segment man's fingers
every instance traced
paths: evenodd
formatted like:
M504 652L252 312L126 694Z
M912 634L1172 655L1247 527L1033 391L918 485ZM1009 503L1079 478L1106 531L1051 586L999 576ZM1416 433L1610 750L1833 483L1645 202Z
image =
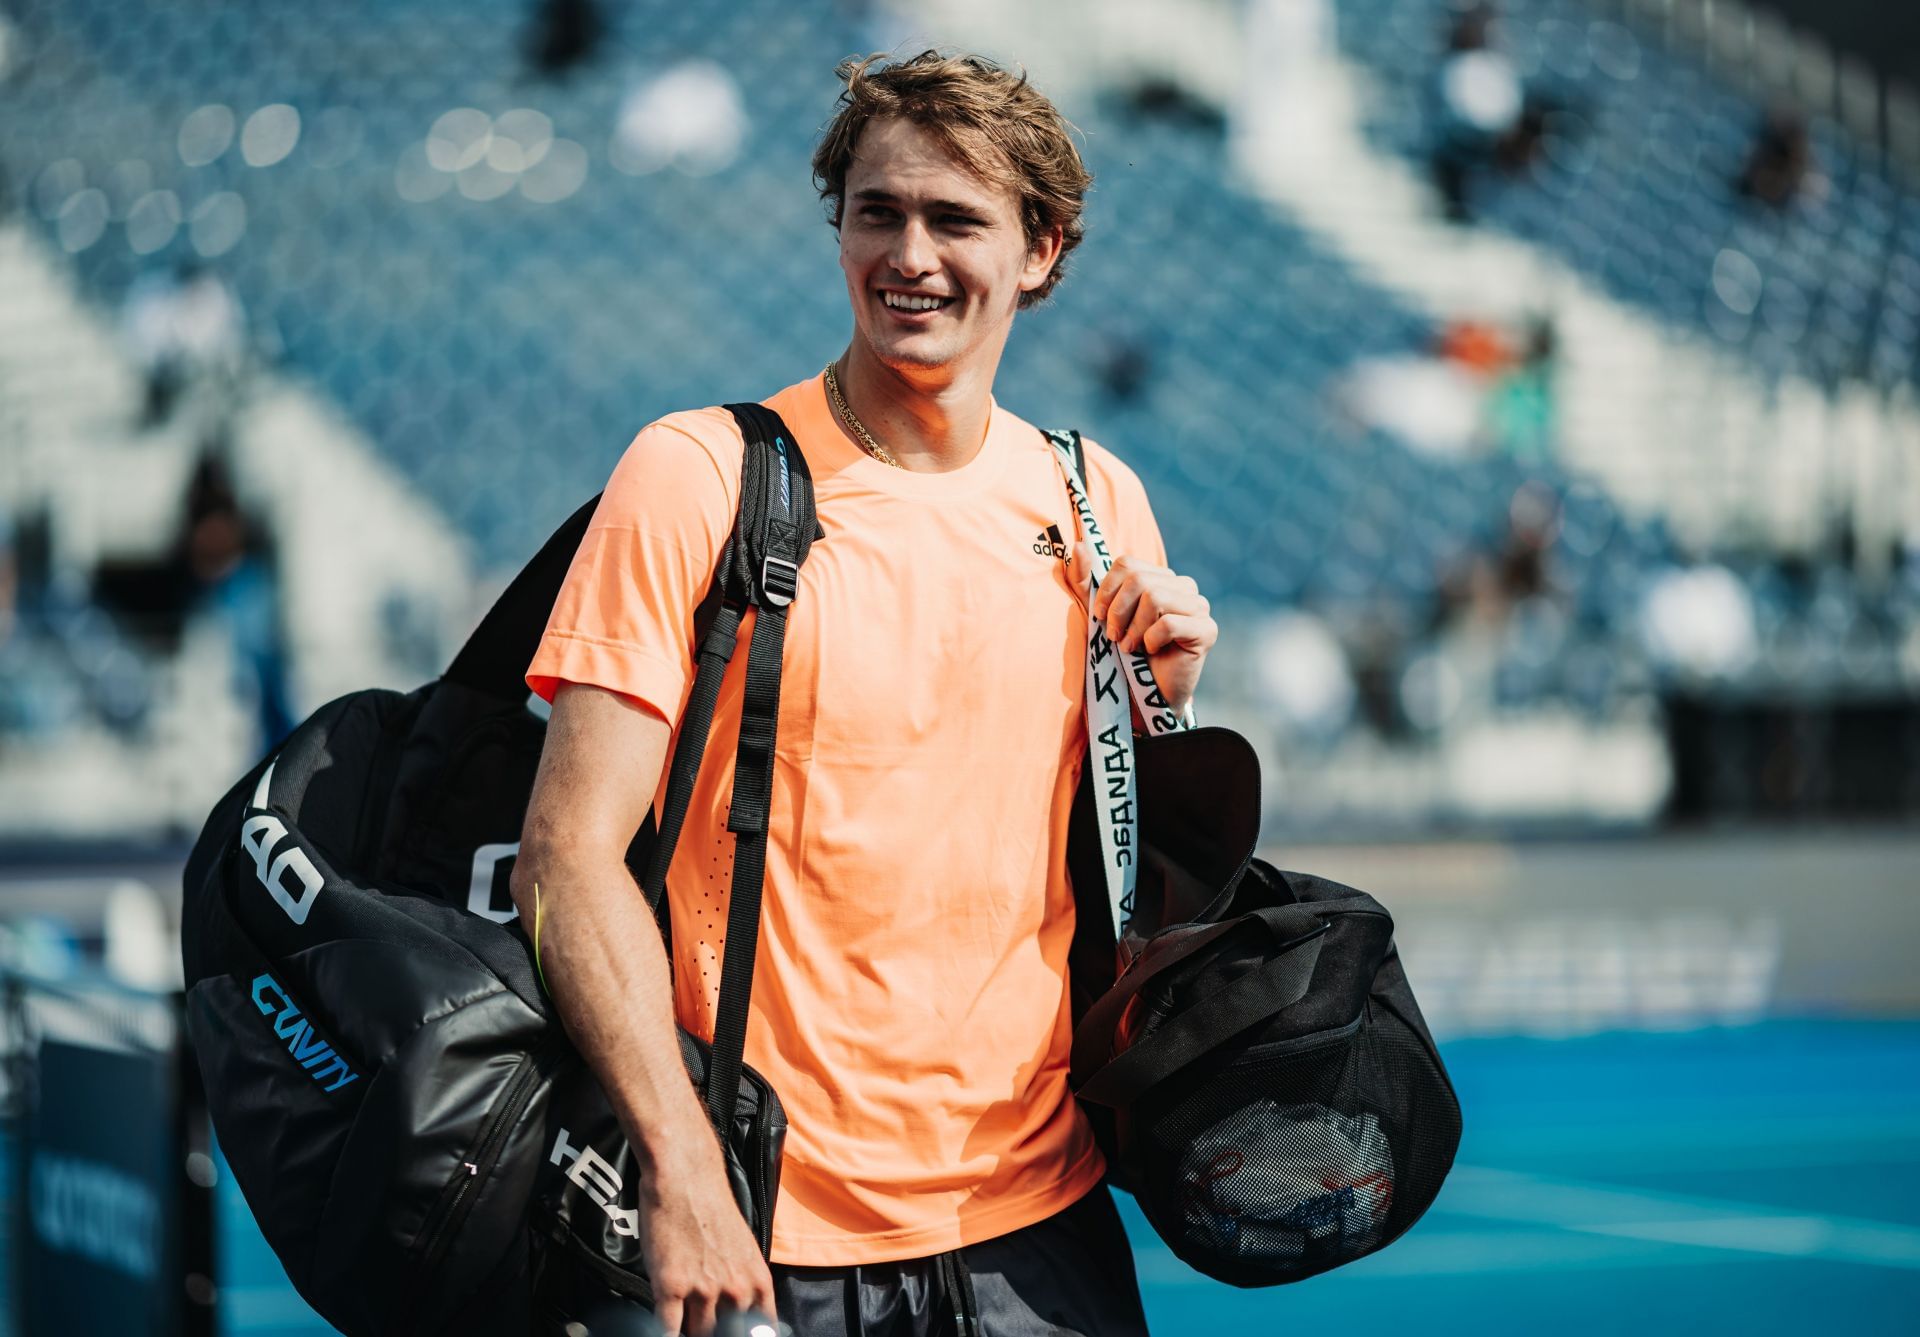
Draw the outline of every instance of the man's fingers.
M775 1317L775 1309L770 1274L763 1277L730 1287L721 1293L716 1309L716 1320L727 1315L755 1312Z
M1094 596L1092 610L1094 617L1104 617L1112 601L1117 597L1135 580L1142 576L1168 570L1141 561L1131 556L1123 555L1112 562L1110 569Z
M686 1337L712 1337L717 1317L711 1297L695 1293L686 1297L683 1325L679 1330Z
M1204 614L1168 614L1154 621L1144 632L1143 645L1148 654L1156 654L1169 645L1178 643L1191 650L1208 650L1217 638L1217 625L1211 617Z
M766 1273L757 1283L752 1301L753 1306L761 1311L770 1319L777 1321L778 1317L770 1273Z
M1140 647L1148 630L1165 615L1161 593L1151 589L1143 589L1136 600L1133 613L1119 637L1113 638L1117 646L1128 653Z
M1207 617L1211 607L1192 578L1176 574L1168 568L1124 556L1116 560L1090 602L1089 614L1101 623L1113 643L1127 652L1145 646L1147 630L1162 618L1172 615Z
M764 1287L760 1287L753 1298L753 1306L774 1321L774 1331L780 1331L780 1310L774 1309L774 1283L768 1281Z
M1134 617L1144 592L1142 584L1136 573L1128 573L1113 591L1101 620L1109 639L1117 645L1121 643ZM1103 585L1101 593L1107 593L1108 587Z
M1136 579L1132 599L1132 613L1116 635L1110 631L1110 638L1123 650L1129 652L1144 647L1147 630L1165 616L1208 616L1211 606L1191 579L1161 571L1150 574L1143 573ZM1109 628L1115 617L1110 615Z
M661 1298L655 1316L664 1332L671 1335L682 1334L686 1337L711 1337L723 1316L755 1310L775 1318L776 1312L770 1272L763 1267L758 1275L744 1284L723 1286L713 1295L696 1288L681 1296Z

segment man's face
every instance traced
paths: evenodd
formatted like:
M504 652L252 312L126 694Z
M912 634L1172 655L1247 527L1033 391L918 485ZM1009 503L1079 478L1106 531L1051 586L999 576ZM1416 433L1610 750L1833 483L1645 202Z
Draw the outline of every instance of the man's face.
M996 362L1022 293L1043 283L1059 250L1057 234L1028 247L1013 190L983 182L912 122L891 118L874 122L862 133L845 181L840 254L857 331L882 364L902 371L953 366L987 351Z

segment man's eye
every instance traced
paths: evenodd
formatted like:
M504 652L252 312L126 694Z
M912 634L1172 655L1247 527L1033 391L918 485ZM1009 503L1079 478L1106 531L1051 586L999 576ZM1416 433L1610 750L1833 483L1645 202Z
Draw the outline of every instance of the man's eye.
M981 226L983 220L963 215L948 215L942 220L947 226L959 228L969 228Z

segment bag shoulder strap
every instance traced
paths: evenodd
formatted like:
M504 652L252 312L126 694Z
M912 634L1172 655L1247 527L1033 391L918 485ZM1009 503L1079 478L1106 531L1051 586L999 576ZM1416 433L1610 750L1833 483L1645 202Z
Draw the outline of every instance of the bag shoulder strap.
M1089 617L1084 693L1088 750L1085 773L1094 783L1093 806L1101 856L1105 905L1096 910L1089 889L1075 885L1079 913L1098 918L1124 934L1133 915L1139 829L1132 724L1128 703L1130 697L1148 733L1157 735L1193 727L1191 712L1175 713L1161 695L1143 647L1125 655L1109 640L1102 625ZM1075 526L1089 557L1087 596L1090 600L1110 573L1115 558L1092 501L1084 439L1077 430L1043 430L1067 488L1075 514Z
M757 946L769 820L782 661L788 609L798 590L798 574L818 530L808 466L778 415L760 404L729 404L747 442L741 504L730 552L729 592L707 640L714 641L724 622L735 621L727 639L737 636L738 593L756 610L747 663L728 828L735 836L728 918L706 1093L707 1113L717 1129L729 1126L737 1098ZM711 654L703 645L702 668L716 697L722 668L717 645ZM670 862L672 848L663 837L655 857Z
M1054 434L1063 440L1073 460L1076 474L1082 480L1089 479L1083 435L1076 429L1063 429Z
M799 569L819 532L810 472L780 416L758 403L727 404L745 438L740 505L708 593L696 614L695 678L682 719L657 835L637 876L650 909L663 917L665 880L704 756L719 689L747 609L755 609L729 828L736 833L733 885L706 1100L717 1127L729 1118L738 1086L759 924L786 612L797 591ZM532 661L571 562L601 498L597 495L575 511L510 582L450 665L443 678L507 701L525 698L524 668Z
M517 702L526 699L525 669L534 657L565 576L600 500L597 493L560 525L499 596L441 677L487 694Z

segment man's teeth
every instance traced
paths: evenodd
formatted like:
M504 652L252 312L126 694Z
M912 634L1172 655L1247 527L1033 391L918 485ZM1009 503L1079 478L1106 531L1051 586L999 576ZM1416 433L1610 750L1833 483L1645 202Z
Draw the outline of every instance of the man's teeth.
M913 296L887 291L882 294L885 304L891 308L910 311L923 311L937 309L952 299L932 296Z

